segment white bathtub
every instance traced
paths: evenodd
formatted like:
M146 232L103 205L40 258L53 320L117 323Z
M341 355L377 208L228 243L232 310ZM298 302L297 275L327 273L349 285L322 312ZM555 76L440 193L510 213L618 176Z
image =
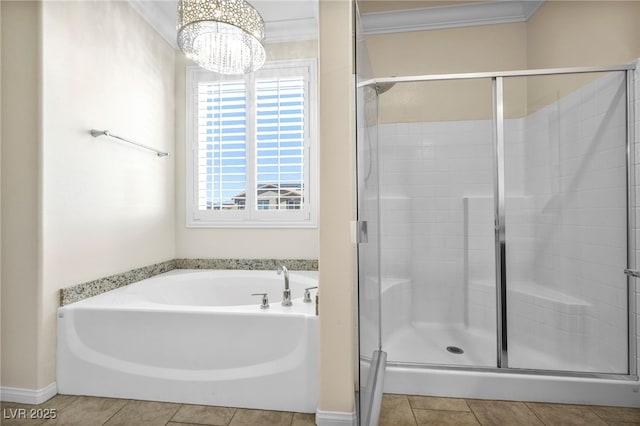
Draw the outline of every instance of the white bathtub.
M86 395L315 413L317 394L317 322L314 303L302 303L303 288L317 285L317 272L290 271L293 307L281 307L284 278L273 271L175 270L58 309L57 386L60 394ZM269 309L260 309L261 298L250 294L267 291L271 305Z

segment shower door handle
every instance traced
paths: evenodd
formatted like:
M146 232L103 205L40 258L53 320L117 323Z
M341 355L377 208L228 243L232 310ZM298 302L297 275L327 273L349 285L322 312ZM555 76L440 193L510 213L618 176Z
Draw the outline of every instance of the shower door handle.
M632 269L625 269L624 272L627 275L633 277L640 278L640 270Z
M367 243L368 241L368 226L367 221L364 221L360 220L355 222L356 229L355 242L358 244Z

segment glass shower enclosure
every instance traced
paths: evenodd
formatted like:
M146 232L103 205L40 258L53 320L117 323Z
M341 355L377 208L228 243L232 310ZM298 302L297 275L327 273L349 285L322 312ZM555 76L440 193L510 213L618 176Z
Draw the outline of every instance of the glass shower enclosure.
M628 380L637 378L634 284L623 271L634 266L634 180L633 175L634 65L602 68L581 68L366 79L358 82L357 119L359 238L360 425L376 417L375 385L383 382L384 366L407 370L428 368Z
M357 89L356 102L357 106L357 158L358 218L356 236L359 243L358 248L358 278L359 286L358 299L359 313L358 324L361 367L359 371L360 384L358 401L360 425L376 424L381 401L382 377L387 355L381 351L381 300L380 227L380 207L379 203L380 191L380 174L378 135L378 88L374 86L365 86Z

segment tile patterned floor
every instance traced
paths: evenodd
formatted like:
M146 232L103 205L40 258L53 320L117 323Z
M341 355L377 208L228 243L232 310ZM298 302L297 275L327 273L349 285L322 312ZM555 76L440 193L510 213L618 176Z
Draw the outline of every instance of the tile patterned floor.
M4 426L40 425L117 426L171 426L194 425L243 426L314 426L314 414L310 414L195 405L92 397L59 395L41 405L35 406L1 402L0 424ZM562 426L615 425L640 425L640 409L575 405L448 398L386 394L383 397L379 426L464 425L504 425L509 426L532 425ZM54 408L57 415L55 419L15 418L24 408L27 418L35 410L34 414L43 414Z
M517 426L534 425L561 426L640 425L640 408L627 408L575 405L505 401L447 398L386 394L383 396L379 426L466 425L496 425Z
M77 396L58 395L43 404L36 406L2 402L0 413L0 425L5 426L57 425L70 426L157 426L206 425L233 426L314 426L315 415L311 414L195 405L119 399ZM32 419L31 414L45 414L46 410L56 409L56 419ZM21 415L19 409L24 409L27 418L15 418Z

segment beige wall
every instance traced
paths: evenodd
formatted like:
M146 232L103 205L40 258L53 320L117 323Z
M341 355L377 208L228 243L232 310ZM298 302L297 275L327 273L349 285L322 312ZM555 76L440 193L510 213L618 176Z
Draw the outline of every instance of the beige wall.
M59 288L141 266L174 258L174 157L160 159L148 152L106 138L94 139L87 133L91 128L108 129L137 141L173 152L174 118L174 50L124 2L2 2L2 31L11 32L10 44L5 33L2 55L3 122L2 137L2 239L3 326L2 339L3 387L41 389L55 381L56 312Z
M592 66L598 64L616 65L629 62L640 56L640 1L567 1L547 0L528 21L528 35L527 48L529 69L582 66Z
M43 273L40 366L39 382L41 387L55 380L55 312L60 288L142 266L175 258L174 205L174 156L160 158L148 151L104 137L95 139L87 133L93 128L110 130L119 135L174 154L174 49L162 38L124 1L102 2L45 2L43 6L43 192Z
M354 95L352 62L353 58L352 30L353 26L351 1L346 0L320 0L319 20L320 24L319 37L320 56L319 67L320 107L320 201L319 280L320 292L319 340L320 350L319 359L320 381L318 409L326 411L350 412L354 411L354 386L356 350L354 321L356 313L355 302L356 275L355 270L355 247L350 240L350 221L355 220L355 197L354 182L355 178Z
M367 45L375 77L567 67L614 65L628 63L640 56L640 1L573 1L547 0L527 22L367 36ZM473 81L400 84L380 97L380 117L382 123L459 120L488 119L492 116L490 86L489 82ZM553 102L597 77L593 74L567 77L521 78L505 80L505 114L507 118L523 116ZM400 46L416 46L408 50Z
M587 66L601 66L626 64L640 57L640 1L568 1L547 0L529 20L527 26L527 61L529 69ZM532 112L564 96L603 74L589 74L581 76L530 78L528 82L528 110Z
M186 160L185 156L186 144L186 129L185 125L186 115L186 67L193 64L183 55L176 52L175 73L176 127L175 131L176 153L176 254L177 258L295 258L316 259L318 255L318 229L252 228L248 229L236 228L186 228ZM316 39L308 41L266 44L267 60L280 60L298 58L317 58L318 50Z
M39 194L40 104L39 100L40 80L40 5L33 2L13 2L1 1L0 6L1 10L2 102L2 151L1 155L2 237L2 340L0 345L2 370L1 387L38 388L38 377L37 340L40 314L39 307L39 221L40 205Z
M366 42L375 77L402 76L525 69L526 65L527 40L526 35L526 23L508 24L376 35L367 37ZM487 80L470 81L415 83L398 84L379 98L381 122L408 122L489 119L492 115L491 81ZM524 107L522 100L523 87L509 99L511 105ZM512 111L512 115L523 114L522 109Z

